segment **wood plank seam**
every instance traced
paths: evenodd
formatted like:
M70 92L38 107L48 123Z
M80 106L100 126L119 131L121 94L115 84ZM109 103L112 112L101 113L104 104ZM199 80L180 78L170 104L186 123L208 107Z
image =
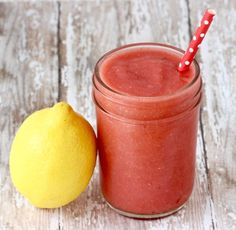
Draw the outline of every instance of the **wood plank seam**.
M57 6L57 40L57 46L58 64L58 93L57 102L60 102L61 100L61 43L62 43L60 34L61 30L61 2L59 1L56 2ZM62 229L61 225L62 221L62 207L58 208L58 230L60 230Z
M61 25L60 21L61 19L61 5L60 1L57 1L58 18L56 19L58 20L57 23L57 47L58 63L58 94L57 101L58 103L61 99L61 48L60 50L61 43L61 39L60 35Z
M209 172L208 161L207 154L206 145L204 137L204 130L202 116L202 109L200 109L199 123L200 131L200 137L202 141L203 149L203 156L205 165L205 169L207 180L207 187L210 198L210 205L211 221L213 230L215 230L216 222L215 224L215 219L213 215L214 211L213 202L213 195L212 191L211 180ZM190 15L191 15L190 9L190 5L189 0L186 0L186 1L188 16L189 35L190 41L193 35L194 28L192 24Z
M186 0L187 11L188 17L188 25L189 39L190 37L189 42L190 42L193 35L192 26L190 14L190 7L189 0Z
M212 188L210 175L209 170L207 154L206 145L204 138L204 130L202 118L202 108L200 111L199 128L200 126L200 137L202 140L203 149L205 168L208 184L207 183L208 190L210 197L211 203L210 201L211 218L211 219L213 230L215 229L215 225L216 225L214 216L213 215L214 211L212 210L214 209L213 204L213 199Z

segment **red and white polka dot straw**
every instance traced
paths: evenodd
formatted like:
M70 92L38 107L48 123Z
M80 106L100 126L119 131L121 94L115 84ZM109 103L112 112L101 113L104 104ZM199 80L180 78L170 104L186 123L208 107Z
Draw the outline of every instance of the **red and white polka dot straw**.
M201 20L200 24L195 33L185 53L180 62L177 70L181 72L187 70L192 62L197 52L199 47L207 32L214 17L216 13L215 10L209 9L207 10L206 10L204 15L202 19Z

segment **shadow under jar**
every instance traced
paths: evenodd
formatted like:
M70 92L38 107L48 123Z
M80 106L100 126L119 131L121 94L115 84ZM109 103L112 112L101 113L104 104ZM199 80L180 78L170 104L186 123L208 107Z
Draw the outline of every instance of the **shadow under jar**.
M196 61L191 64L189 70L183 73L177 72L177 66L184 52L177 48L167 45L156 43L138 43L124 46L107 53L97 62L93 77L93 97L96 108L97 129L100 169L100 180L102 193L109 206L122 215L138 218L155 218L168 215L180 209L188 199L193 189L195 170L195 159L197 132L202 86L199 67Z

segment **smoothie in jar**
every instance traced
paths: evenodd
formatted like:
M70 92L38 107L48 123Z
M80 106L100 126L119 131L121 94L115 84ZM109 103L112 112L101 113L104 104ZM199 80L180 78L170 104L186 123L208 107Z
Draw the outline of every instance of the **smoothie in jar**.
M101 187L103 195L110 206L123 215L142 218L150 218L164 216L176 211L186 202L190 195L193 187L195 170L195 154L198 116L201 97L201 80L199 74L199 67L195 61L188 70L182 73L177 72L177 67L184 52L173 47L155 43L144 43L142 44L133 44L111 51L100 59L96 66L93 82L93 93L96 106Z

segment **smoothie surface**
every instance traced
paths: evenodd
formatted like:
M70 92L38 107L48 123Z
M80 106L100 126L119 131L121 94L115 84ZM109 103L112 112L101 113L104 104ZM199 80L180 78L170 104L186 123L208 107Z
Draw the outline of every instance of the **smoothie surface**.
M105 85L106 85L113 90L121 94L136 96L142 96L146 97L151 96L163 96L172 94L191 83L195 75L194 65L192 63L188 71L181 73L177 72L177 67L183 54L181 54L166 48L133 47L125 50L121 50L118 52L112 54L103 60L100 69L100 76Z

